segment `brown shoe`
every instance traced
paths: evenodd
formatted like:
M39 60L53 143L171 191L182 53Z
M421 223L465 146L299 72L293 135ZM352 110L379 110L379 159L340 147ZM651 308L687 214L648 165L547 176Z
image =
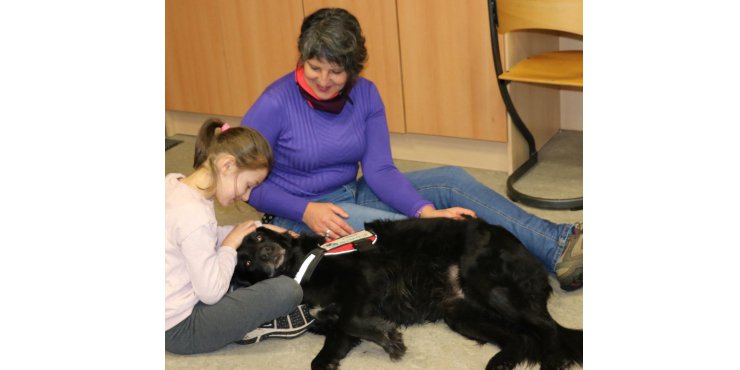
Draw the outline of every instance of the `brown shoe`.
M566 246L559 260L555 266L556 275L560 283L562 289L568 291L572 291L582 287L583 273L583 230L582 223L576 223L572 234L568 239Z

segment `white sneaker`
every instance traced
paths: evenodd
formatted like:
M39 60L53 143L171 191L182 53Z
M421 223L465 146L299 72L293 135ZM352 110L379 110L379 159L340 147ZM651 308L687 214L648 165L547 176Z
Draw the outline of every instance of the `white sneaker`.
M286 316L282 316L263 324L259 327L247 333L242 340L237 341L235 343L244 345L259 342L265 339L272 338L280 338L287 339L296 337L306 332L310 326L314 323L315 319L311 316L307 305L303 304L297 307L293 312Z

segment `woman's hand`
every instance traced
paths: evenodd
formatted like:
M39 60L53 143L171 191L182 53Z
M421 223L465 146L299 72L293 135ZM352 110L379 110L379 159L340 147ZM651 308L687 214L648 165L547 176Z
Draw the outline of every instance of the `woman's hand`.
M355 232L344 219L350 217L342 208L331 203L327 203L309 202L304 212L302 221L313 231L318 235L326 237L328 239L336 239Z
M477 218L476 213L472 210L460 207L452 207L450 208L437 210L431 205L427 205L429 206L424 207L420 213L420 218L430 218L439 217L455 219L462 219L464 214L472 217Z
M250 220L239 224L236 224L232 230L225 238L221 246L230 247L237 250L245 236L255 231L256 227L255 221Z

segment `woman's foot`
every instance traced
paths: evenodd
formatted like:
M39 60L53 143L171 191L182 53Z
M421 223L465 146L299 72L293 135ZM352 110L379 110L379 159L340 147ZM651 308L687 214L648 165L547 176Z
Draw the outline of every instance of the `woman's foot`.
M581 223L576 223L572 234L569 238L563 253L555 266L555 272L562 289L568 291L572 291L581 288L583 283L583 253L582 249L583 239L583 228Z

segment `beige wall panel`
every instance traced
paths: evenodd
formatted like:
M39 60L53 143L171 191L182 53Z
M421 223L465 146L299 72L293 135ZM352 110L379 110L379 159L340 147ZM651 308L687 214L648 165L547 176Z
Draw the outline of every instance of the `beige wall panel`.
M366 39L366 47L368 51L368 60L361 75L375 83L384 102L390 132L399 133L405 132L403 96L399 50L398 30L395 0L304 0L304 11L306 16L321 8L328 7L339 7L347 10L357 17Z
M394 159L401 159L432 163L443 165L452 165L498 171L508 171L508 159L507 144L498 142L437 136L410 134L390 134L391 146Z
M166 111L165 118L167 131L167 135L170 136L177 134L181 134L193 136L197 136L200 128L207 119L214 118L218 118L234 126L238 125L242 117L240 116L232 116L209 113L199 113L172 111Z
M509 90L514 104L527 127L534 137L537 151L559 131L561 114L560 105L560 87L513 82L509 84ZM557 34L529 31L518 31L507 34L505 38L507 47L504 52L505 65L510 66L528 56L548 51L558 50L559 42ZM510 157L512 161L512 168L516 168L528 158L528 148L526 142L512 123L511 128Z
M560 93L561 109L561 129L566 130L583 131L583 93L582 89L562 89Z
M561 129L568 130L583 131L583 89L575 88L563 88L561 92ZM583 50L583 43L582 36L560 36L559 43L560 50Z
M507 133L505 110L496 82L491 47L487 4L483 1L409 0L397 0L398 12L407 132L414 133L507 142Z

